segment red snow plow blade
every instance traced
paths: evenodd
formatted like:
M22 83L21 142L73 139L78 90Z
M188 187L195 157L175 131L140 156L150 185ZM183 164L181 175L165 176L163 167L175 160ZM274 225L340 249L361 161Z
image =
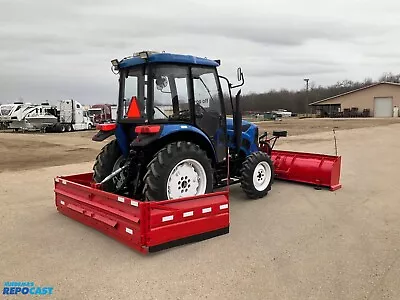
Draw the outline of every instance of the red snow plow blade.
M319 154L287 151L273 150L271 152L271 158L274 164L275 170L275 177L279 179L310 184L320 187L327 187L332 191L334 191L341 188L340 180L341 162L341 156L334 156Z
M229 201L228 190L195 197L155 202L143 202L109 193L92 187L92 172L77 175L60 177L55 177L55 203L58 211L67 216L86 225L96 229L136 250L145 253L152 252L193 241L202 240L229 232Z

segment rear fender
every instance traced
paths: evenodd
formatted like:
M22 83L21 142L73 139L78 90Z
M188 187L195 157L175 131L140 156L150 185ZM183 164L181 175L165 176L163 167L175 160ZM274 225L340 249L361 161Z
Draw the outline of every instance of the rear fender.
M115 131L116 131L117 125L116 123L111 123L109 124L98 124L96 127L99 131L96 135L92 137L92 140L95 141L102 141L113 135L114 135Z
M207 152L207 155L211 158L213 162L216 162L217 158L215 149L210 139L204 132L197 128L191 125L179 124L169 124L164 126L160 136L161 139L166 140L172 139L173 140L183 140L192 142L198 145Z
M115 134L116 130L104 131L100 130L92 137L92 141L100 142L103 141L109 137Z
M109 137L115 135L116 138L121 151L124 156L127 156L129 153L129 140L121 125L120 124L116 124L115 126L104 127L105 124L100 124L96 127L101 130L92 137L93 142L94 141L99 142L103 141Z
M131 144L132 147L148 147L149 152L145 152L150 155L155 154L150 152L156 152L162 148L166 145L173 142L180 141L185 141L192 142L198 145L207 152L207 154L212 161L216 163L216 153L213 145L208 137L202 131L195 127L190 125L183 125L170 124L162 126L161 131L156 134L140 134Z

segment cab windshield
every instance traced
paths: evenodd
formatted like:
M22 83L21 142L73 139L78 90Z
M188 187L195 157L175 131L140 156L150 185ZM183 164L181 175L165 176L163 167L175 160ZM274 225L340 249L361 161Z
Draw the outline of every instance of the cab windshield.
M101 108L90 108L88 112L89 114L89 116L94 116L101 115Z

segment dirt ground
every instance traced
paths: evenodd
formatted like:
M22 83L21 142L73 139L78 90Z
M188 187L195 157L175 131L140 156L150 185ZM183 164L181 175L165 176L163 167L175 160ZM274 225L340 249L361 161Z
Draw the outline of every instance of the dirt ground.
M400 142L398 135L400 124L392 124L387 120L362 121L352 126L341 120L337 137L339 153L342 157L342 189L332 192L298 184L277 181L267 197L254 201L246 200L239 186L231 187L231 226L229 234L205 241L166 250L145 257L100 233L57 213L54 205L53 176L90 171L94 157L101 145L89 140L93 132L58 135L0 134L1 148L0 157L2 169L0 176L0 281L33 281L37 286L54 286L53 299L326 299L400 299L400 207L398 182L400 166L399 154ZM279 141L278 148L332 154L333 146L330 120L312 133L296 136L307 127L313 129L320 121L312 120L299 120L297 124L289 122L285 125L293 129L290 137ZM59 151L60 157L51 156L52 166L43 162L55 149ZM19 163L14 167L3 159L7 157L19 157ZM42 162L41 168L24 155L33 155ZM66 157L72 153L76 156L74 161ZM17 149L10 149L4 144L15 145ZM366 127L348 130L349 127Z
M90 129L90 131L59 133L48 133L44 134L36 133L14 133L0 132L0 172L15 170L27 170L41 167L63 165L74 163L93 161L101 148L106 142L97 142L91 141L91 137L97 132Z

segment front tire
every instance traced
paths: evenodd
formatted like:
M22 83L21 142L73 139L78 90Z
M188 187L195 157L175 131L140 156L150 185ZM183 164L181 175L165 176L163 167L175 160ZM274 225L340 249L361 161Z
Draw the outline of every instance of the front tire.
M210 193L213 188L213 171L210 160L207 156L206 152L202 150L199 146L189 142L181 142L169 144L154 155L154 157L147 167L148 170L144 177L144 186L143 193L145 201L157 201L187 197Z
M259 151L251 154L247 157L242 166L241 173L241 186L248 198L253 199L261 198L267 195L270 190L274 180L274 170L272 161L268 155L263 152Z

